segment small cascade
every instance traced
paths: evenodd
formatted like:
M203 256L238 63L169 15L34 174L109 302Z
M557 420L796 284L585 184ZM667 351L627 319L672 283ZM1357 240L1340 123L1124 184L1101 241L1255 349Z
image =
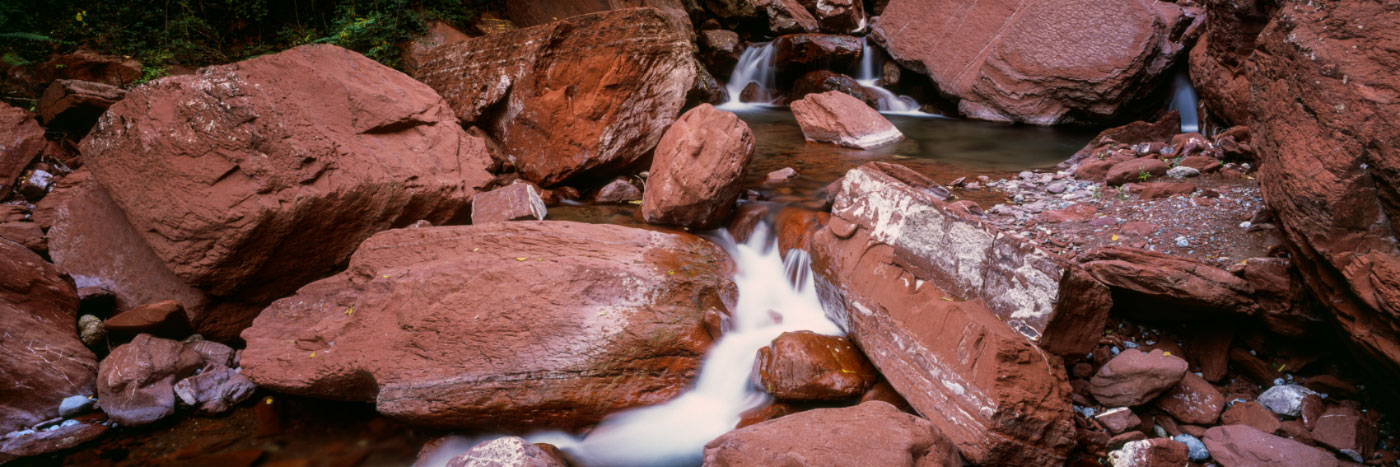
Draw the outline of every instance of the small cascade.
M1173 83L1173 96L1168 109L1178 111L1181 122L1181 133L1199 132L1200 129L1197 104L1198 100L1197 94L1186 72L1182 70L1175 75Z
M777 99L770 91L776 87L776 78L773 47L770 43L755 44L745 49L741 55L726 87L729 97L729 101L719 107L728 110L740 110L758 105L770 104ZM758 95L753 97L761 103L748 103L742 102L740 97L744 89L751 83L757 84Z
M784 332L806 330L829 335L842 335L841 329L826 318L817 295L806 252L792 249L785 259L780 255L775 235L767 223L759 223L747 243L737 243L725 229L716 232L709 237L727 250L737 266L736 282L739 298L731 318L732 326L714 345L708 353L692 388L674 400L660 405L636 409L612 415L582 438L561 432L541 433L527 437L532 442L550 443L569 453L572 458L589 467L664 466L692 466L700 464L704 444L735 428L742 413L770 401L769 396L753 387L750 377L757 351Z
M883 113L912 114L924 114L919 109L918 103L911 97L898 95L878 85L880 74L879 51L873 47L868 36L862 39L863 47L861 61L856 79L859 83L877 96L877 110Z

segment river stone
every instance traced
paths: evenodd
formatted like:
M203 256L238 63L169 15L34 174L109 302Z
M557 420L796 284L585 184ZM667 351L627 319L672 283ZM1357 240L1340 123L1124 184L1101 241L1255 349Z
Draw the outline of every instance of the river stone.
M724 467L761 467L785 465L840 466L899 466L930 465L959 467L962 462L951 442L924 418L902 412L886 402L870 401L852 407L817 409L785 416L732 431L708 443L704 450L704 466Z
M241 357L244 373L260 386L283 393L375 403L379 412L413 424L452 429L574 428L595 423L611 412L665 402L687 389L712 341L704 322L705 309L727 310L736 299L729 258L719 247L697 236L624 227L556 221L518 221L482 225L401 229L376 234L359 247L346 271L307 286L267 308L241 336L248 344Z
M1318 393L1297 384L1284 384L1271 387L1258 396L1257 401L1276 415L1297 418L1301 413L1302 402L1307 395L1314 395Z
M426 51L413 75L442 94L463 124L475 124L485 129L501 143L505 156L525 178L546 188L580 175L605 176L636 161L656 147L665 129L676 119L698 72L686 31L675 24L664 11L652 8L634 8L586 14L536 26L446 44Z
M1176 356L1167 355L1160 349L1147 354L1136 348L1123 351L1108 362L1090 379L1088 390L1098 402L1106 406L1129 407L1141 405L1150 401L1167 390L1177 385L1183 378L1187 370L1186 360Z
M791 109L807 141L825 142L858 149L868 149L888 145L902 140L904 136L892 123L859 99L838 91L829 91L822 93L810 94L792 103Z
M125 426L139 426L149 424L174 413L176 398L173 385L178 380L192 375L204 365L203 356L177 341L153 337L142 333L130 342L116 347L101 363L98 373L97 392L101 409L113 420Z
M641 215L649 223L672 225L694 229L716 228L728 219L743 189L744 178L755 149L754 136L748 125L735 114L715 109L707 103L686 112L666 131L656 149L642 199Z
M819 335L808 331L786 332L774 339L770 344L759 349L753 372L753 379L756 385L768 393L780 399L791 400L834 400L847 399L861 395L877 381L879 375L863 354L844 337Z

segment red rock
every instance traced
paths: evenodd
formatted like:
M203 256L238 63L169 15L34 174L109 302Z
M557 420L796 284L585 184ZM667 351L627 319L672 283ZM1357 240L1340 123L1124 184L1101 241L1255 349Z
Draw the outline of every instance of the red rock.
M1225 377L1228 370L1229 354L1229 349L1234 336L1234 326L1227 324L1216 324L1197 331L1189 339L1187 356L1188 360L1197 365L1202 373L1202 377L1208 381L1219 382Z
M218 366L224 366L232 368L238 366L236 360L236 351L229 346L216 342L201 340L196 340L185 343L185 347L201 355L205 367Z
M810 71L851 68L859 63L864 45L861 40L852 36L829 34L790 34L777 37L771 43L780 83L787 82Z
M1124 407L1110 409L1094 416L1094 418L1104 425L1110 434L1117 435L1140 426L1143 420L1128 408Z
M175 396L173 388L176 381L192 375L203 366L203 358L197 353L176 341L141 334L130 342L117 347L101 362L98 373L97 392L99 403L103 411L114 421L127 426L139 426L148 424L172 414L175 409Z
M1044 222L1052 223L1075 222L1090 220L1099 211L1095 206L1083 203L1079 203L1064 209L1043 212L1037 215L1038 219Z
M780 184L785 183L797 177L798 173L796 170L790 167L785 167L785 168L770 172L766 175L764 183L771 184Z
M792 103L791 108L807 141L827 142L843 146L861 149L867 149L891 144L903 139L902 133L880 114L858 99L837 91L830 91L823 93L809 95Z
M546 187L583 175L606 175L632 163L655 148L665 129L675 120L696 77L696 67L685 31L673 24L667 14L658 9L644 8L591 13L537 26L462 41L430 49L413 75L442 94L463 124L473 123L487 129L501 144L507 157L526 179ZM499 104L510 111L486 112ZM618 44L609 48L598 44Z
M1074 172L1075 178L1083 180L1094 181L1103 181L1114 165L1114 162L1106 160L1088 160L1076 168Z
M204 413L216 414L227 411L233 406L251 397L256 387L246 376L225 366L212 366L198 374L178 381L173 388L175 394L184 404L194 406Z
M1229 359L1237 374L1257 384L1264 385L1270 385L1276 379L1282 376L1280 370L1240 347L1232 347L1229 352Z
M1256 37L1269 21L1279 6L1274 2L1234 1L1204 2L1209 19L1204 26L1204 32L1190 52L1189 74L1209 118L1224 125L1248 123L1250 115L1250 95L1248 71L1248 58L1255 48Z
M803 75L794 83L790 99L800 99L810 94L817 94L830 91L842 92L858 99L873 108L878 108L878 97L869 91L855 79L848 76L826 70L814 70Z
M1317 394L1306 394L1301 401L1299 405L1300 411L1298 418L1305 426L1306 430L1311 430L1315 427L1318 420L1323 415L1326 410L1325 404L1321 397Z
M402 47L402 62L404 69L411 73L421 64L430 50L440 46L458 43L469 39L469 36L451 25L443 21L434 20L428 22L425 26L426 31L423 35L413 39L406 45Z
M1111 185L1120 185L1132 182L1141 182L1158 179L1164 176L1168 169L1167 165L1159 159L1149 157L1145 157L1115 164L1112 166L1105 177L1105 182Z
M738 243L747 242L757 227L764 220L768 218L770 211L768 205L753 203L743 203L738 206L727 229Z
M736 430L759 423L770 420L789 415L799 411L791 405L780 401L775 401L756 408L750 409L740 414L740 419L735 428Z
M1225 405L1226 400L1223 394L1202 377L1188 371L1177 386L1165 393L1156 400L1156 405L1182 423L1202 425L1213 425L1219 417Z
M134 90L108 111L81 145L87 166L156 255L185 283L213 294L255 304L277 298L343 264L358 243L376 231L425 219L438 224L462 214L477 188L490 181L485 143L457 127L447 104L428 87L356 53L333 46L303 46L237 63L207 68L196 75L173 76Z
M1316 427L1312 429L1311 433L1317 441L1338 451L1351 451L1360 455L1362 459L1369 459L1379 438L1376 423L1352 409L1338 407L1330 409L1316 421Z
M1118 450L1109 453L1108 458L1114 467L1179 467L1189 464L1188 448L1185 444L1165 438L1156 438L1156 439L1133 441L1126 443Z
M54 56L39 67L46 83L51 79L65 79L95 82L122 87L132 84L142 76L142 65L139 61L126 57L100 54L85 48L81 48L73 52Z
M0 200L8 195L14 186L14 182L40 153L45 146L44 132L31 112L0 102L0 126L4 136L0 138Z
M1115 407L1130 407L1145 404L1179 383L1185 374L1187 367L1185 360L1175 356L1170 356L1159 350L1149 353L1145 353L1137 349L1129 349L1123 351L1102 367L1090 381L1089 390L1097 401L1106 406Z
M1110 438L1106 446L1110 449L1117 449L1130 442L1143 440L1147 439L1146 435L1141 431L1128 431Z
M1350 398L1357 398L1362 392L1357 385L1346 381L1333 375L1318 375L1316 376L1308 377L1304 383L1306 387L1320 393L1326 393L1333 397Z
M813 234L829 222L831 217L827 212L814 211L798 207L789 207L780 210L774 223L780 252L785 257L789 251L796 249L810 252L810 244Z
M610 204L627 203L633 201L640 201L643 197L643 191L639 188L628 179L620 177L610 182L598 190L593 196L594 203Z
M732 113L718 110L706 103L688 111L665 132L655 151L646 188L643 193L642 216L648 223L673 225L697 229L718 227L728 218L743 188L743 181L755 149L754 137L747 124Z
M1131 221L1123 224L1120 230L1121 234L1142 237L1156 233L1160 228L1158 225L1146 222L1138 221Z
M11 438L0 438L0 461L4 461L6 456L26 457L68 449L97 438L107 431L108 427L102 423L89 421L80 421L76 424L49 429L43 429L28 435Z
M1278 431L1281 426L1278 417L1257 401L1236 402L1221 414L1220 420L1223 425L1247 425L1265 433L1273 433Z
M905 67L930 76L942 92L960 98L959 111L975 119L1006 120L1045 125L1084 120L1103 120L1118 113L1132 100L1151 92L1157 77L1164 75L1193 35L1176 35L1170 26L1189 21L1178 6L1149 1L1071 0L1026 3L1007 0L969 4L955 0L892 0L872 27L873 38Z
M1073 271L1056 270L1035 250L1022 250L1021 263L1013 255L967 258L960 265L943 251L1012 251L1015 245L974 219L948 214L944 202L924 192L935 184L911 170L891 164L870 163L846 173L836 197L831 228L819 229L812 241L812 258L817 287L829 316L841 326L894 387L920 413L932 415L931 422L949 437L970 462L981 465L1056 465L1063 462L1074 442L1074 429L1063 365L1035 345L998 315L1002 299L1016 296L1044 298L1034 309L1044 313L1030 321L1013 320L1026 332L1039 336L1042 343L1083 353L1079 336L1058 335L1057 320L1075 316L1075 330L1094 329L1095 340L1106 315L1087 312L1072 300L1088 298L1103 291L1075 289L1074 284L1056 289L1056 279L1076 277ZM999 274L1011 270L1047 272L1033 265L1044 266L1055 272L1050 281L1028 280L1013 282L1027 288L1035 284L1057 290L1019 289ZM838 219L856 227L844 240L833 233ZM985 248L945 247L944 241L964 242ZM940 232L959 231L957 238L945 239ZM984 290L994 291L988 299L977 295ZM973 280L987 287L967 287ZM1097 316L1100 324L1085 325Z
M707 9L715 16L722 19L743 20L766 20L770 31L777 34L809 32L816 32L819 28L819 22L796 0L716 0L705 2Z
M1376 378L1400 379L1400 257L1395 220L1400 212L1394 193L1400 185L1400 146L1391 143L1400 133L1400 123L1389 117L1400 112L1400 101L1377 94L1379 89L1395 89L1400 78L1380 64L1400 54L1400 40L1385 31L1400 27L1400 20L1387 5L1351 0L1315 5L1286 3L1259 37L1249 76L1251 101L1250 139L1260 158L1259 182L1266 204L1275 211L1292 256L1308 286L1335 316L1358 359L1376 365Z
M753 372L754 384L779 399L792 400L839 400L861 395L875 383L879 376L875 369L859 350L843 337L819 335L808 331L784 333L772 341L769 345L759 349Z
M1188 167L1196 169L1202 173L1208 173L1216 171L1221 168L1221 164L1219 160L1211 156L1196 155L1183 158L1178 164L1179 166Z
M903 412L915 413L913 409L905 398L902 396L886 381L881 379L862 395L858 403L863 403L871 401L880 401L890 404Z
M135 307L110 318L104 322L104 328L116 338L125 340L145 332L159 338L182 339L194 333L184 309L178 301L167 300L160 302L147 304Z
M450 467L507 466L518 467L565 467L569 465L563 460L521 438L512 436L506 436L476 444L468 451L449 460L445 466Z
M528 183L516 183L479 194L473 199L471 215L473 224L482 224L521 220L542 220L547 213L547 209L536 187Z
M95 82L68 80L56 80L46 89L37 106L39 120L51 128L61 128L72 132L80 136L87 133L97 121L98 117L110 107L125 96L126 91L114 86Z
M1215 426L1207 430L1206 435L1202 440L1212 455L1213 460L1225 467L1271 465L1275 466L1320 467L1337 466L1341 465L1331 454L1295 441L1271 435L1245 425Z
M744 49L740 42L738 34L733 31L720 29L702 30L699 35L700 56L706 68L717 71L732 70Z
M0 223L0 239L8 240L19 244L37 253L46 253L48 248L44 233L38 224L31 222L7 222L5 223Z
M1097 156L1106 152L1106 148L1116 145L1138 145L1142 143L1149 143L1167 141L1180 132L1181 125L1179 114L1173 110L1166 113L1153 122L1143 121L1137 121L1124 125L1103 130L1092 140L1067 160L1057 165L1058 169L1066 169L1092 162L1091 157ZM1083 179L1091 179L1084 177L1076 177ZM1091 178L1097 180L1102 177Z
M1131 316L1173 320L1192 319L1218 319L1222 316L1253 314L1258 308L1252 287L1242 279L1224 270L1196 260L1140 249L1110 246L1092 250L1080 255L1078 259L1089 274L1112 289L1114 302Z
M54 191L41 202L34 215L36 222L46 227L51 257L59 268L72 276L80 287L100 287L116 296L116 309L125 309L142 304L171 299L180 302L193 317L196 329L210 338L235 338L237 329L232 333L211 332L216 328L207 324L218 321L205 312L208 299L204 293L187 285L168 268L127 220L125 213L115 204L102 186L85 170L80 170L62 180Z
M73 282L60 274L58 269L21 245L0 238L0 322L5 324L0 339L0 432L8 433L57 417L59 405L64 398L75 395L93 396L97 360L95 355L79 341L76 326L78 298Z
M437 427L494 429L536 427L571 428L594 423L613 411L667 401L686 389L711 341L700 309L711 306L723 309L735 299L729 262L722 250L699 237L609 225L525 221L466 226L390 230L372 237L360 246L345 272L306 286L295 295L275 302L241 335L248 344L242 355L243 373L260 386L286 393L375 403L380 413L414 424Z
M704 451L704 465L733 467L791 465L819 465L842 466L867 465L913 465L962 466L962 461L952 443L926 419L900 412L891 405L876 400L851 407L835 409L815 409L764 422L730 432L708 443Z
M1144 184L1140 193L1140 198L1145 200L1158 199L1164 199L1176 196L1183 196L1188 195L1196 191L1196 185L1190 182L1157 182Z

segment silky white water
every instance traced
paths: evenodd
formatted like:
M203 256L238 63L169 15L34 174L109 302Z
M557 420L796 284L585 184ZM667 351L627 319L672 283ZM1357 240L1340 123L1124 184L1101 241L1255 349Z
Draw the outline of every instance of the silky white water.
M898 95L878 85L880 77L879 51L874 48L868 37L863 37L862 42L863 46L861 62L856 79L866 89L876 94L877 98L877 110L882 113L909 115L929 115L919 110L919 105L912 97Z
M1186 72L1178 72L1174 78L1173 85L1173 97L1168 109L1177 111L1180 117L1182 133L1199 132L1199 119L1197 111L1197 94Z
M776 98L770 94L770 90L776 87L775 67L773 48L770 43L759 43L745 49L742 53L729 80L726 84L729 100L717 108L731 111L742 110L764 105L770 105ZM750 83L755 83L760 91L755 98L761 102L747 103L741 101L740 97L744 89Z

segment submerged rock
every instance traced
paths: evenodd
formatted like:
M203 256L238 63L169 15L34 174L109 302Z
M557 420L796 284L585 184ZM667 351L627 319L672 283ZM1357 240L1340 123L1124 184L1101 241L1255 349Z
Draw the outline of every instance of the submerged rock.
M1076 121L1103 121L1123 111L1126 105L1152 91L1194 36L1191 22L1205 19L1184 17L1181 6L1149 0L1063 0L1028 2L1007 0L985 1L970 4L957 0L892 0L872 27L872 36L903 66L930 76L941 91L961 99L959 110L972 118L1048 125Z
M743 181L755 149L754 136L746 123L730 112L718 110L706 103L687 112L666 131L656 149L643 197L642 216L649 223L674 225L687 228L702 229L717 227L727 220L743 188Z
M632 163L655 148L664 131L677 117L698 74L687 35L661 9L639 8L592 13L531 27L451 43L426 51L413 75L442 94L463 124L473 123L488 130L501 144L506 157L526 179L547 188L579 175L606 175Z
M857 98L838 91L829 91L822 93L809 95L791 104L791 109L807 141L826 142L859 149L868 149L887 145L903 139L903 134L891 123L876 111Z
M696 236L615 226L545 221L521 221L457 227L428 227L387 231L370 238L357 250L345 272L311 284L266 309L242 335L247 344L241 363L245 374L260 386L292 394L375 403L381 413L415 424L449 428L571 428L591 424L618 410L664 402L684 391L712 341L703 321L707 307L726 311L736 298L729 259L720 248Z
M718 467L762 467L784 465L838 466L902 466L925 465L958 467L963 463L951 441L925 419L901 412L886 402L870 401L856 406L836 409L816 409L786 416L736 430L719 437L707 444L704 451L704 465Z

